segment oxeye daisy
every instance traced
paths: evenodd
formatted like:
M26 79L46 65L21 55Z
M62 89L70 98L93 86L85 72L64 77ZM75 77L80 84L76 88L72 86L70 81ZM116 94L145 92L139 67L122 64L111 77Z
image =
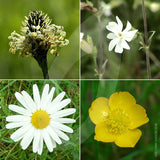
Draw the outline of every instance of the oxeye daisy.
M75 120L70 118L63 118L76 112L76 108L72 108L62 109L66 106L72 101L69 98L62 100L65 96L65 92L61 92L54 100L53 96L55 89L53 86L50 92L48 83L44 86L41 97L38 88L36 84L33 85L33 100L31 97L26 91L22 91L21 93L17 92L15 94L16 99L24 106L22 107L17 105L11 104L9 105L9 109L19 114L17 115L13 115L6 117L6 121L9 122L6 126L7 129L19 128L11 135L11 139L16 142L21 140L20 145L25 150L30 144L33 140L33 152L36 153L37 151L40 156L42 154L43 146L44 141L49 151L52 152L55 147L56 149L56 144L62 144L62 139L68 141L69 137L63 132L73 133L73 129L63 124L66 123L75 123Z
M95 135L94 139L98 141L107 142L115 142L116 145L120 147L134 147L140 138L142 134L141 130L137 128L142 125L147 123L149 120L147 116L146 112L144 108L138 104L136 104L136 100L135 99L130 93L126 92L117 92L113 94L112 94L109 99L108 99L104 97L100 97L93 101L90 108L89 109L89 115L92 122L96 125L95 130Z

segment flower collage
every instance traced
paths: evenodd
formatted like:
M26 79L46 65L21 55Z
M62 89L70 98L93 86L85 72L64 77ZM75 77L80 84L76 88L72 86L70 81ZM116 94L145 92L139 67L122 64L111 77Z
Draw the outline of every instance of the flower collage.
M0 2L0 26L1 30L0 35L1 39L0 48L0 136L0 160L136 160L151 160L160 159L160 55L160 49L159 45L160 41L160 1L154 0L62 0L55 1L49 0L41 1L43 0L19 0L11 1L8 0Z

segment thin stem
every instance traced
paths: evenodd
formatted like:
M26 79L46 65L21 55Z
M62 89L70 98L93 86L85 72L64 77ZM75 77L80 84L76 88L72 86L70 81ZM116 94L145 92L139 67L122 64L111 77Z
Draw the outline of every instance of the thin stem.
M151 79L150 65L149 54L149 50L148 46L149 48L148 38L147 25L146 14L145 9L145 5L144 0L142 0L142 11L143 15L144 25L145 39L145 43L146 47L145 45L146 50L145 48L146 52L146 59L147 69L148 79Z
M99 32L100 46L100 61L99 74L101 75L100 78L101 80L102 76L102 72L103 60L103 52L102 39L102 31L101 22L100 9L100 0L98 0L98 9L99 13L98 18Z
M44 54L42 58L42 56L34 56L34 57L38 63L40 67L42 70L44 79L49 79L48 69L47 60L47 54Z

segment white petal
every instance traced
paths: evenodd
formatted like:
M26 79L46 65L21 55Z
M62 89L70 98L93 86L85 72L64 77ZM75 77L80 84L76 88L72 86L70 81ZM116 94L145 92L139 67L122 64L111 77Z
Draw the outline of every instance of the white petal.
M116 18L118 25L118 32L121 32L123 28L123 25L121 21L117 15Z
M11 129L21 127L26 125L30 123L27 122L17 122L13 123L10 123L6 124L6 128L9 129Z
M123 51L123 47L119 44L121 43L118 43L115 48L115 52L118 53L122 53Z
M11 104L10 106L9 104L9 109L20 114L27 115L27 116L31 116L31 112L28 110L22 107L15 105Z
M42 135L45 143L49 151L52 152L53 150L53 146L52 141L47 131L47 129L43 129L45 130L42 130Z
M20 144L21 145L23 150L25 150L30 144L33 138L34 133L34 129L32 126L31 129L25 133L25 134Z
M122 41L121 44L122 47L129 50L130 48L126 41Z
M27 109L30 110L30 109L26 103L23 96L18 92L17 93L16 91L15 96L20 103Z
M33 151L35 154L38 150L40 138L40 134L39 130L35 129L35 132L33 142Z
M69 118L56 118L52 120L62 123L75 123L76 121L76 120Z
M66 99L56 104L55 103L52 107L51 105L49 106L47 112L48 110L48 113L52 114L62 109L68 105L71 101L71 99L67 98L69 99Z
M54 118L67 116L72 114L76 112L76 109L74 108L67 108L69 109L65 109L57 112L51 115L51 118Z
M34 84L33 87L33 97L35 102L37 106L37 109L40 109L40 97L39 90L36 84Z
M58 95L52 102L53 104L57 104L56 103L61 101L64 97L65 96L65 92L62 92L59 94Z
M111 40L111 42L109 44L109 51L112 51L113 49L117 44L119 40L118 38L116 39Z
M56 128L65 132L72 133L73 133L73 129L69 127L58 122L52 121L51 123L52 127L53 125L55 129Z
M61 138L67 141L69 140L69 137L64 133L58 129L54 128L56 129L54 129L57 135Z
M114 22L109 22L109 23L106 27L106 29L114 33L117 33L118 31L118 24Z
M42 154L43 146L43 137L41 135L40 137L38 149L38 154L41 155Z
M129 21L127 21L127 25L123 32L129 32L127 31L131 30L132 27Z
M109 33L107 36L108 39L113 39L117 38L116 34L113 33Z
M42 95L41 98L41 109L43 109L46 105L47 101L46 101L48 96L49 88L49 84L46 84L43 89Z
M21 137L22 139L24 135L29 129L30 131L31 125L30 124L28 125L26 125L20 128L13 133L10 138L16 142L17 141L21 139Z
M129 42L132 40L138 30L133 30L135 31L130 31L126 33L125 32L125 36L124 39Z
M28 109L29 107L31 111L34 112L36 112L34 111L38 108L37 107L35 103L31 97L26 91L23 91L21 92L28 107Z
M6 117L6 121L11 122L30 122L31 118L32 117L20 115L11 115L13 116L8 116Z
M55 140L58 144L62 144L62 141L61 140L57 135L52 127L48 126L47 129L47 131L54 141Z

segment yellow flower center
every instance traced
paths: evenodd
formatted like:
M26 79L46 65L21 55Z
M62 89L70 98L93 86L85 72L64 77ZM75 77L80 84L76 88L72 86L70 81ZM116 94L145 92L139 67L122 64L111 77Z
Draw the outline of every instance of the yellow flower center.
M31 118L31 122L35 128L40 129L46 128L49 124L50 120L49 114L45 111L43 110L39 110L35 112L34 112Z
M110 132L112 134L116 135L120 135L126 132L128 128L129 123L130 123L128 115L122 110L120 109L118 110L116 110L110 111L109 116L106 120L105 123L106 121L106 125L108 132Z
M119 31L118 36L121 37L122 35L121 31L120 33Z

